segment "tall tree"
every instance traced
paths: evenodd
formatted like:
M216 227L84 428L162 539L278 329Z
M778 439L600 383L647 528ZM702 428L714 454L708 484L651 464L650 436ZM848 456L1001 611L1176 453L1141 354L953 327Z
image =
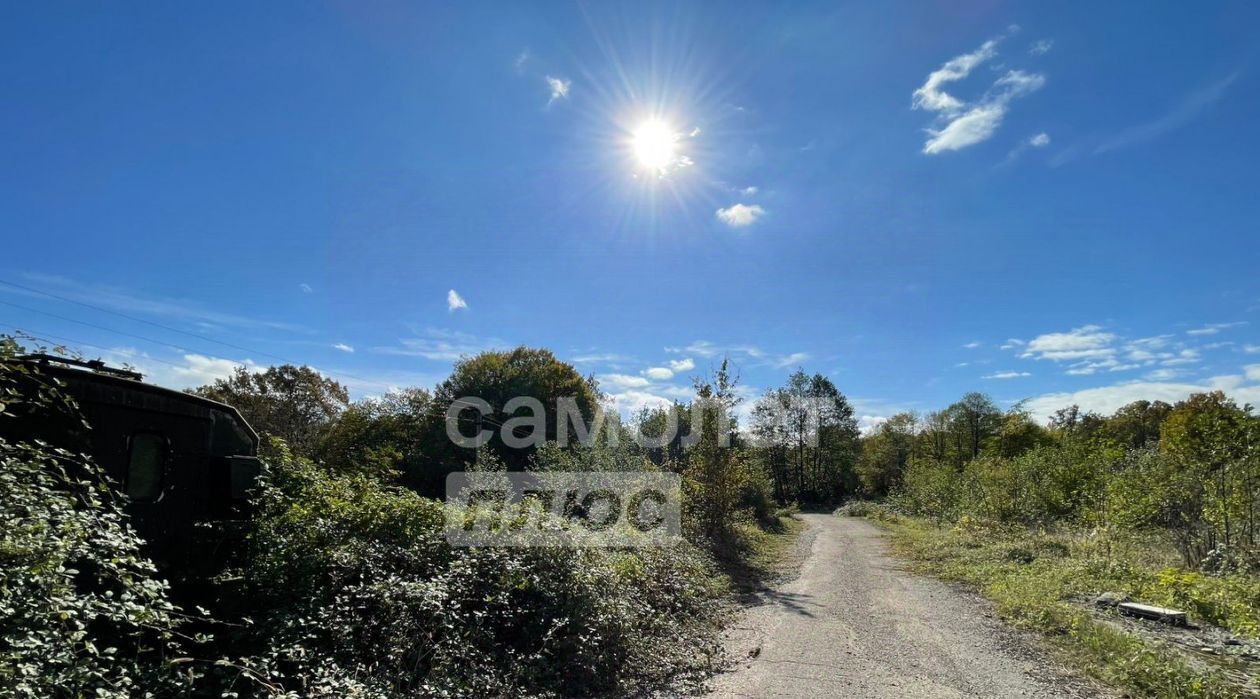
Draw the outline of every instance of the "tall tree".
M883 422L870 434L862 439L862 453L858 469L864 490L867 494L879 496L888 494L899 486L906 468L914 451L919 425L918 417L912 412L902 412L892 416Z
M433 426L443 418L433 411L431 393L419 387L389 392L379 398L367 398L351 404L322 436L317 453L318 458L331 468L390 476L397 472L414 486L429 458L428 438L434 433Z
M283 438L298 455L313 456L321 436L350 404L345 386L309 367L285 364L256 373L239 366L230 377L189 391L194 394L231 405L236 408L255 430Z
M506 437L517 444L528 441L556 441L561 420L569 418L559 415L560 399L573 401L579 414L575 416L591 426L599 409L600 396L595 379L580 374L572 365L562 362L549 350L519 347L510 351L490 351L457 362L451 376L437 387L434 396L434 411L445 417L454 403L459 413L453 424L464 437L471 437L486 429L490 432L486 446L511 470L525 470L536 445L530 444L519 446L504 441ZM438 435L436 440L441 468L446 471L457 470L475 459L475 452ZM488 414L472 406L468 399L481 399L489 406ZM522 404L521 398L534 399L541 404L541 410ZM565 429L571 438L575 433L570 420ZM443 422L440 434L445 434L446 426Z
M959 465L978 457L988 440L996 434L1001 423L1002 413L987 395L976 392L969 392L947 409L950 421L950 430L954 437L955 455Z
M758 438L763 461L769 466L779 497L807 501L833 501L854 489L857 484L855 466L860 453L859 432L852 407L831 381L821 374L809 375L800 369L790 376L786 385L768 392L759 400L753 411L753 432Z

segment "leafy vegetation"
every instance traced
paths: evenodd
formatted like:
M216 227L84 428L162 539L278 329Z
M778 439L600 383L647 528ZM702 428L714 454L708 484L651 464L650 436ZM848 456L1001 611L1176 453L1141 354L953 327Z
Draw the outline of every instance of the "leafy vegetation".
M937 575L970 583L994 600L1003 616L1057 638L1063 651L1096 676L1141 695L1167 697L1228 697L1251 691L1227 673L1096 618L1087 602L1101 593L1114 592L1152 604L1184 609L1197 621L1221 627L1243 638L1260 638L1260 544L1256 529L1260 490L1260 417L1218 393L1194 395L1175 405L1139 400L1106 417L1069 407L1057 413L1046 428L1036 424L1018 406L1005 413L975 395L922 419L912 414L897 415L864 439L860 471L866 494L884 499L882 504L854 502L844 511L888 523L902 552Z
M1051 634L1094 675L1143 695L1232 697L1229 680L1096 619L1080 601L1105 590L1176 607L1245 637L1260 637L1260 586L1257 582L1260 418L1216 393L1173 404L1138 402L1106 418L1067 407L1043 428L1018 406L1004 412L979 393L927 416L900 414L861 436L848 400L827 378L798 371L751 406L752 423L740 430L738 381L728 363L695 382L695 399L642 412L632 426L601 412L598 385L543 349L495 352L464 360L435 392L411 388L351 403L344 387L305 367L286 367L230 377L196 393L232 403L270 438L245 544L209 590L174 592L162 581L109 483L86 455L47 436L89 429L56 385L11 358L21 349L7 341L0 373L0 562L0 677L26 697L195 693L246 696L576 696L650 692L712 670L719 662L718 630L728 617L730 594L759 587L787 555L800 524L789 517L797 503L834 503L861 493L885 503L851 502L846 509L893 525L900 548L933 572L977 585L1016 623ZM682 478L684 543L662 548L456 547L444 538L451 506L438 500L447 473L467 469L553 471L672 471ZM465 436L498 427L480 450L458 446L447 435L448 425ZM543 418L511 397L528 395L549 409ZM461 411L468 395L486 399L489 411ZM572 398L572 416L556 414L557 399ZM641 444L632 428L662 440ZM4 430L22 415L24 431Z
M0 581L0 675L23 696L218 694L237 696L580 696L640 692L702 676L720 663L718 632L729 614L731 588L773 566L798 527L784 523L748 448L724 449L718 443L735 434L733 382L725 370L698 386L698 410L709 414L693 445L668 464L684 476L686 542L658 548L458 547L448 544L444 531L449 505L425 496L433 476L475 461L477 468L504 468L502 456L523 457L512 445L491 443L478 452L453 452L435 442L446 410L433 408L457 391L452 382L433 396L415 389L345 405L343 388L303 368L284 367L263 378L238 377L198 393L237 402L243 413L272 433L245 545L210 590L171 592L130 527L114 486L85 456L33 439L0 442L3 577ZM526 390L557 390L594 385L547 353L521 350L462 363L452 380L476 395L480 379ZM588 448L565 447L551 440L524 453L524 467L535 470L651 470L659 468L614 419ZM6 361L3 366L5 415L37 409L87 427L51 379L29 380L27 364ZM182 609L172 598L210 606L214 619ZM277 435L298 439L301 451ZM21 352L9 343L5 358Z
M854 503L845 513L874 519L888 526L899 554L916 562L924 572L969 584L994 601L998 612L1017 626L1046 634L1067 661L1106 683L1120 687L1137 696L1218 698L1246 696L1257 688L1243 686L1243 679L1219 667L1195 660L1161 642L1136 635L1091 611L1091 600L1103 590L1154 603L1188 610L1200 621L1216 623L1254 638L1260 618L1260 581L1243 575L1212 576L1170 568L1148 541L1138 538L1108 545L1082 532L1045 533L1024 528L986 524L965 517L956 526L941 528L926 520L900 515L886 506Z
M127 525L127 517L101 473L86 456L40 442L19 442L0 437L0 596L0 684L7 696L29 697L74 696L122 697L175 694L192 686L192 670L181 651L183 615L170 599L169 590L142 552L143 543ZM10 341L0 345L0 425L35 412L59 414L71 424L74 407L49 380L10 360L18 348Z

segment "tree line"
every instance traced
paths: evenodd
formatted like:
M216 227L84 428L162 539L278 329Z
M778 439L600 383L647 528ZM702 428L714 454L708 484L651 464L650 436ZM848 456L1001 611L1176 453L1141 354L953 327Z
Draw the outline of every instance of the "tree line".
M1260 560L1260 416L1218 391L1192 395L1180 402L1136 400L1105 416L1072 405L1056 411L1045 425L1038 424L1021 404L1002 412L989 398L972 392L945 409L924 414L902 413L890 417L864 439L858 470L865 496L888 499L911 512L949 523L964 517L1041 527L1058 525L1091 527L1101 535L1146 532L1173 540L1187 567L1254 568Z

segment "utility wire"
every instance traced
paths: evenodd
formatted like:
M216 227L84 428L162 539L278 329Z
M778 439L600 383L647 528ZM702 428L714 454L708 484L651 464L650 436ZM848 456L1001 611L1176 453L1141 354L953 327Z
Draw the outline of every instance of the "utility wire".
M65 302L88 308L99 312L106 313L151 326L204 341L266 357L288 363L296 363L287 358L215 339L148 320L46 291L0 278L0 283L5 285Z
M0 283L68 303L77 305L201 340L246 352L252 355L268 357L291 365L307 365L307 363L235 344L225 342L122 313L6 280L0 278ZM71 318L1 300L0 304L78 324L119 335L152 343L185 352L192 352L197 350L116 329ZM366 378L342 371L319 370L325 374L364 383L377 383ZM107 351L112 350L88 343L77 343ZM163 363L179 366L170 362L163 361ZM145 357L157 361L161 361L151 357Z

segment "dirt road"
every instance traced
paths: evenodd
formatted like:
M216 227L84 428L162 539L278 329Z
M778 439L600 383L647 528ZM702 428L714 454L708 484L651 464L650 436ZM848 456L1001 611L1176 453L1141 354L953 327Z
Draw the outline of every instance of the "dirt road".
M865 520L824 514L805 514L809 550L796 579L759 595L761 604L751 608L731 632L727 649L740 660L733 670L716 678L713 697L850 697L854 698L1017 697L1098 697L1084 682L1074 680L1041 653L1032 639L1004 627L981 598L934 580L910 574L889 556L882 532Z

